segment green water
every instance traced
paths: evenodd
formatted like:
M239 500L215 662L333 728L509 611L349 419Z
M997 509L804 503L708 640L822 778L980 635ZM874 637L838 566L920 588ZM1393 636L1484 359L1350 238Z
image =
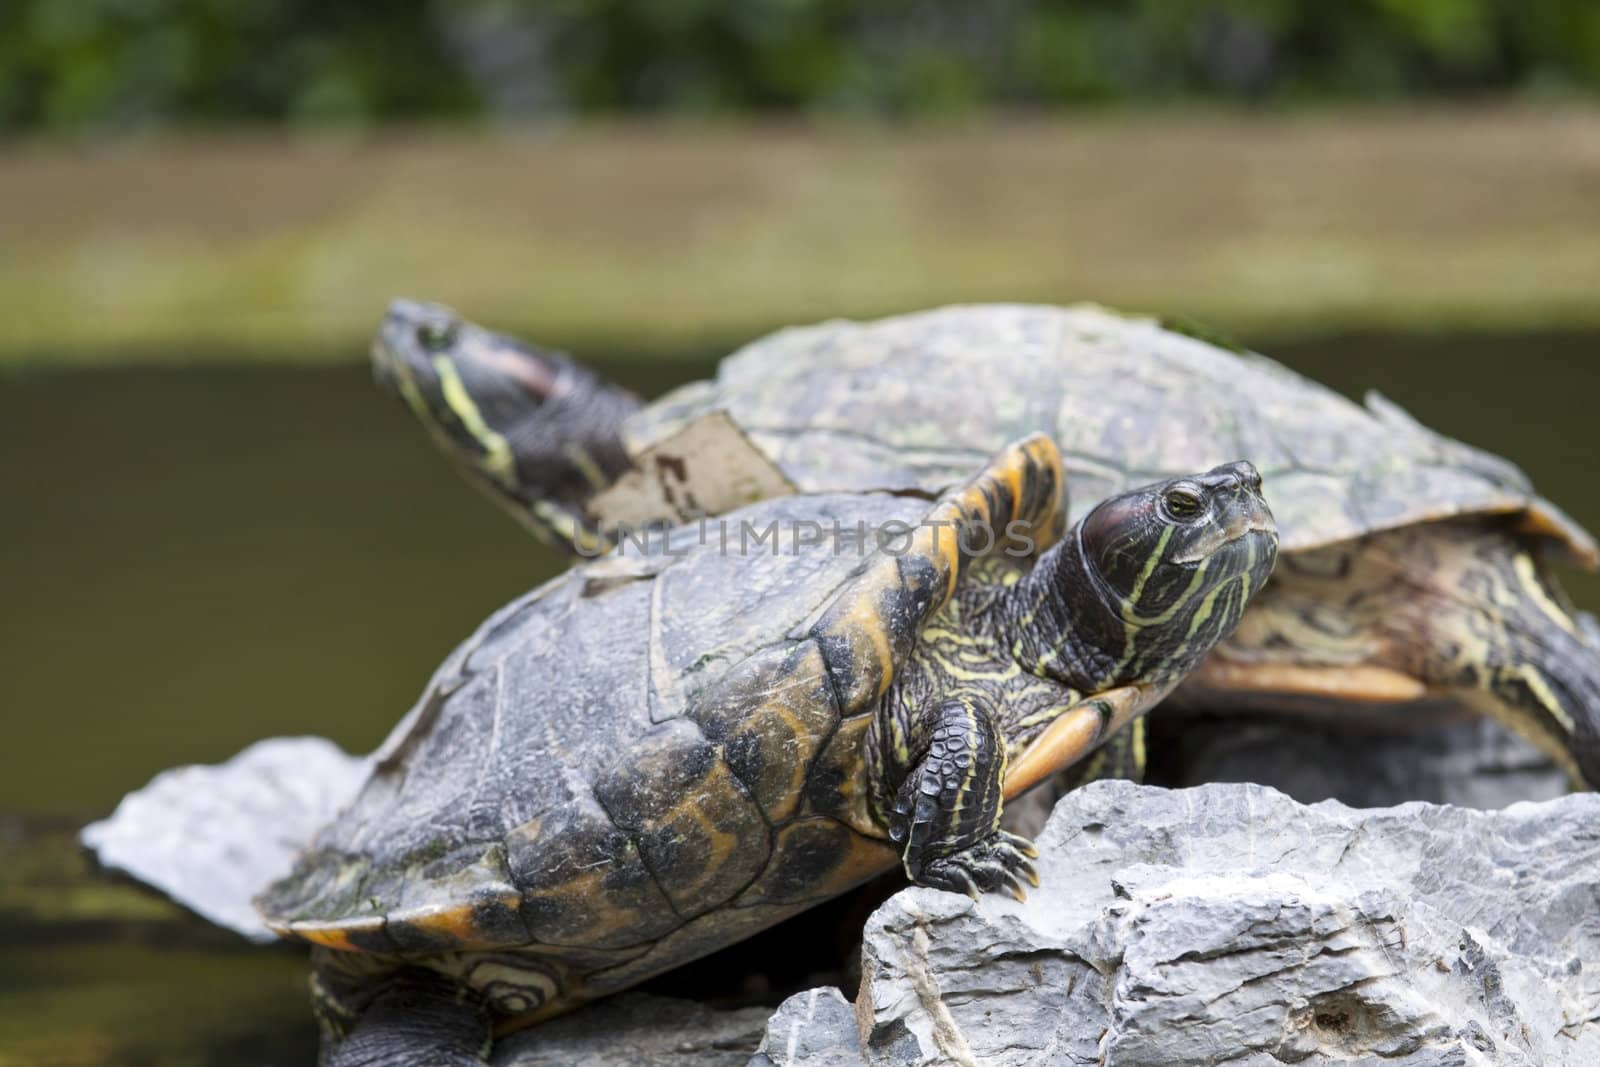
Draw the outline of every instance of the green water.
M0 813L93 818L166 765L222 759L265 734L320 733L356 751L372 746L410 702L441 657L496 605L555 572L559 562L463 485L399 407L374 393L363 367L246 367L16 374L0 378L0 673L5 683L5 739L0 745ZM160 938L112 937L100 928L75 927L0 940L0 1063L300 1063L313 1042L297 958L287 953L247 953L214 946L165 948ZM1298 369L1354 395L1375 386L1435 428L1512 458L1581 523L1600 530L1595 401L1600 394L1600 336L1354 339L1262 347ZM710 370L707 358L606 363L606 370L650 394ZM1600 580L1573 574L1568 587L1582 607L1600 608Z

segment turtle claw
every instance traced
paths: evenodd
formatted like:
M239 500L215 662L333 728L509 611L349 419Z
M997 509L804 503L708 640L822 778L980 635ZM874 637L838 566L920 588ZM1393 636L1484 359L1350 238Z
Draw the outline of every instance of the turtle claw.
M1004 892L1020 902L1026 899L1027 891L1023 883L1036 887L1040 884L1039 876L1028 856L1038 854L1028 840L1003 832L997 833L961 851L938 857L924 863L915 881L920 884L962 893L976 898L979 892Z
M1020 903L1026 902L1027 897L1027 891L1014 875L1008 874L1005 884L1006 889L1011 897Z
M1037 847L1029 839L1001 830L1001 835L1008 844L1028 859L1033 859L1039 856Z
M925 868L917 883L952 892L962 893L976 901L981 897L980 889L968 872L961 867L951 864L939 865L939 860ZM933 870L936 865L939 869Z

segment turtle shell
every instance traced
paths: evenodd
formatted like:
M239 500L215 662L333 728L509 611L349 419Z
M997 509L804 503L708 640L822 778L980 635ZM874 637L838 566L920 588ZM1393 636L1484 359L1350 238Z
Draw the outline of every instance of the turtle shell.
M928 502L880 494L778 498L640 550L634 545L572 570L502 609L451 655L376 755L372 774L346 812L322 832L291 873L257 900L270 925L281 933L342 950L427 953L528 947L560 976L562 997L598 995L771 923L894 865L896 855L865 817L858 738L879 693L851 693L832 683L806 625L861 565L861 552L790 541L801 523L916 523ZM748 541L775 528L783 541Z
M631 450L642 452L710 412L724 411L797 490L810 492L891 488L935 491L959 479L1005 442L1035 431L1056 439L1066 466L1073 522L1103 499L1138 485L1249 456L1268 484L1284 551L1304 550L1395 527L1463 515L1508 514L1562 543L1582 562L1594 565L1597 550L1591 537L1536 492L1520 469L1500 458L1431 431L1376 393L1362 407L1258 354L1231 352L1146 319L1122 316L1094 306L975 305L950 307L863 323L839 321L782 330L751 344L723 361L716 379L685 387L634 415L624 429Z

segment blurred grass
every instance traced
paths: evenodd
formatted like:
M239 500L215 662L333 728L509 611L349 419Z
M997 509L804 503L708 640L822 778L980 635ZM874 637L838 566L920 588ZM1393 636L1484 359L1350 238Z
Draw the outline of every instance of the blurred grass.
M1600 107L1489 109L1256 114L1179 112L1028 121L978 127L599 125L473 133L416 130L340 138L231 133L90 143L18 142L0 153L0 363L226 360L343 354L357 360L384 304L398 294L446 301L475 318L559 344L668 351L752 335L779 323L876 314L959 300L1084 300L1195 317L1243 334L1362 329L1585 327L1600 321Z

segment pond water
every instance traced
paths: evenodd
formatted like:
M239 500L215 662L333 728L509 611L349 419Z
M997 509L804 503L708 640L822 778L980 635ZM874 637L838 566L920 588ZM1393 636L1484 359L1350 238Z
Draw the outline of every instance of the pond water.
M251 366L12 373L0 377L0 671L6 684L4 745L0 745L0 814L74 821L98 815L165 766L221 759L265 734L321 733L356 751L372 746L412 700L438 661L496 605L556 572L559 562L463 484L400 407L376 394L363 366ZM177 949L131 937L108 944L80 934L4 930L0 952L0 1063L302 1063L314 1041L298 958L286 952L240 952L204 939ZM1600 530L1594 397L1600 394L1600 335L1504 337L1374 337L1260 346L1292 366L1353 395L1374 386L1433 427L1513 459L1582 524ZM607 372L649 394L709 372L715 356L697 359L597 360ZM1571 573L1567 586L1581 606L1600 609L1600 580Z

